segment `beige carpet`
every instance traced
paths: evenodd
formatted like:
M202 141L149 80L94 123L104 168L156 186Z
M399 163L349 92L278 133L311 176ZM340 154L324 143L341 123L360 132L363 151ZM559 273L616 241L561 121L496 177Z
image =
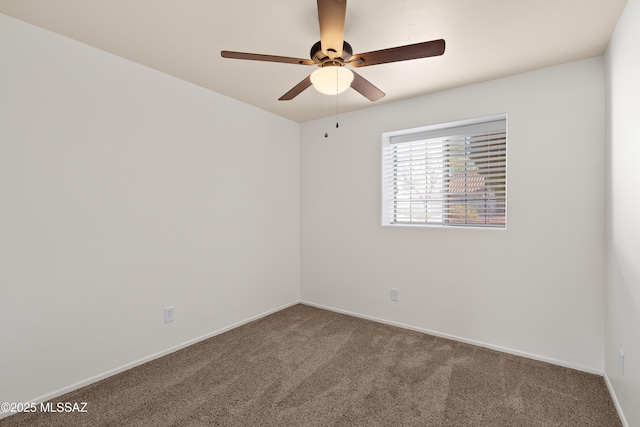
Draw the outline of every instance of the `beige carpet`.
M297 305L58 398L54 402L87 402L86 413L19 414L0 421L0 426L374 426L622 426L601 377L577 371L302 305Z

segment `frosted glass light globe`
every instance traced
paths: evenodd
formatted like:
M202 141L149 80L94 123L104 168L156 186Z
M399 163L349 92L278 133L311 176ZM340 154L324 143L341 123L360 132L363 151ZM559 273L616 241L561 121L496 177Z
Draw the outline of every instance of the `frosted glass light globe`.
M324 94L329 95L335 95L346 91L350 86L354 78L353 72L341 66L326 66L315 71L311 75L311 81L315 89Z

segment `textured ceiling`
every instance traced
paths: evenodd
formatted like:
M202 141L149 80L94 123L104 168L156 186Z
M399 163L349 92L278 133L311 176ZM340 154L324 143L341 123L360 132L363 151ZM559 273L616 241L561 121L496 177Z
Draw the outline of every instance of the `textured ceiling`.
M0 12L245 102L298 122L324 117L327 106L335 111L336 97L327 97L310 88L290 102L276 100L313 71L316 67L226 59L220 57L220 50L228 50L307 58L311 47L319 38L316 1L312 0L247 0L243 1L177 0L0 0ZM344 112L566 62L603 54L627 0L348 0L344 37L357 53L442 38L446 40L447 48L444 56L361 68L357 72L387 93L386 97L373 104L352 89L338 96L340 111Z

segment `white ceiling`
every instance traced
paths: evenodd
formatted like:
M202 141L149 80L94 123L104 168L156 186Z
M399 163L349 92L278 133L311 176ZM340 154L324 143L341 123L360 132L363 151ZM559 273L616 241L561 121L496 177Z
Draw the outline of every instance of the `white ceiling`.
M196 84L299 122L324 117L326 108L335 113L336 97L327 97L310 88L290 102L276 100L315 69L307 66L226 59L220 57L220 50L228 50L307 58L311 47L319 38L316 1L310 0L0 0L0 12ZM603 54L627 0L348 0L344 37L357 53L442 38L447 42L444 56L361 68L357 72L387 93L386 97L373 104L352 89L339 96L339 109L344 112L566 62Z

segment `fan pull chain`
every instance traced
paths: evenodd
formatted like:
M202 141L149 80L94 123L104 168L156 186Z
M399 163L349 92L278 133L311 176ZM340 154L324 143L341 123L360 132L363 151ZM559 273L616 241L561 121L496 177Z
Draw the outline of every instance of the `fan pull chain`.
M337 68L336 69L336 128L339 128L339 106L338 99L339 97L338 92L339 84Z
M339 106L338 99L339 95L337 93L336 96L336 128L339 128Z
M328 118L328 104L327 97L325 97L325 133L324 137L327 138L328 136L328 128L327 124Z

